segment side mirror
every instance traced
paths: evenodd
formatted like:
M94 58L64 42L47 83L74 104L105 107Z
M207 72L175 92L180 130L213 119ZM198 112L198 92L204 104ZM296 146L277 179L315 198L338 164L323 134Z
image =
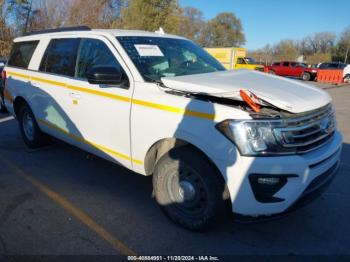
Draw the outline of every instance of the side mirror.
M120 71L113 67L95 67L88 71L87 76L88 81L90 84L109 85L120 85L124 83L127 83L127 78L124 72Z

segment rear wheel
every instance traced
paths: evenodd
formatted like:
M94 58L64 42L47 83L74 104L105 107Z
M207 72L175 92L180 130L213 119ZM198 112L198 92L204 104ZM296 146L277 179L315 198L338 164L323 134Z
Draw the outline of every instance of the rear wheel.
M271 70L269 70L268 73L272 75L276 75L275 71Z
M7 113L7 110L4 104L3 98L1 96L0 98L0 112L3 113Z
M161 158L156 165L153 177L153 186L156 200L164 212L171 220L185 228L196 231L200 230L204 230L210 227L214 221L221 218L228 205L225 201L225 182L218 170L210 163L202 153L188 146L183 146L172 150Z
M306 72L305 71L302 75L302 80L307 81L309 81L311 78L311 74Z
M20 108L19 110L18 117L20 132L25 143L28 147L33 149L42 147L48 143L50 139L48 135L44 134L40 129L30 108L27 104L23 104Z
M4 98L3 94L1 90L1 86L0 89L0 112L2 113L6 113L7 111L7 110L4 103Z
M343 78L343 82L346 83L350 83L350 74L348 75L347 75Z

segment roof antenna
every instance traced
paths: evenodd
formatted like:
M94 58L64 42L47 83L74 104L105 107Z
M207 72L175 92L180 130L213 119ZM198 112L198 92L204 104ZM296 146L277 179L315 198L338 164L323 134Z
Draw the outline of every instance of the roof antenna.
M160 27L159 30L155 31L155 33L159 34L164 35L165 33L162 27Z

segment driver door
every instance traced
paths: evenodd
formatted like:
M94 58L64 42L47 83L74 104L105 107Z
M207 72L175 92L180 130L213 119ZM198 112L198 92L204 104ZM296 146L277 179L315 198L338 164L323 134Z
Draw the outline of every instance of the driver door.
M94 153L102 157L119 163L129 168L132 167L130 144L130 117L132 90L133 82L130 73L122 63L122 61L114 46L104 38L96 37L81 38L77 58L75 73L75 78L68 84L67 98L69 102L69 116L79 129L82 142ZM102 85L89 83L87 77L89 70L98 67L112 67L125 73L128 84L116 85Z
M238 57L235 65L235 69L237 69L246 68L246 63L244 59L245 58L239 57Z

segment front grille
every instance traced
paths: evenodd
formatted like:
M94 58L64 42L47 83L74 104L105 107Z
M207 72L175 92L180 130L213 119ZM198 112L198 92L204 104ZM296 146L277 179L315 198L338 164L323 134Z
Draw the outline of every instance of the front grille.
M279 127L274 129L275 134L281 146L287 149L294 149L298 153L304 153L319 147L328 141L333 135L335 131L335 120L334 111L331 105L327 106L310 114L297 118L289 119L285 121L284 127Z

